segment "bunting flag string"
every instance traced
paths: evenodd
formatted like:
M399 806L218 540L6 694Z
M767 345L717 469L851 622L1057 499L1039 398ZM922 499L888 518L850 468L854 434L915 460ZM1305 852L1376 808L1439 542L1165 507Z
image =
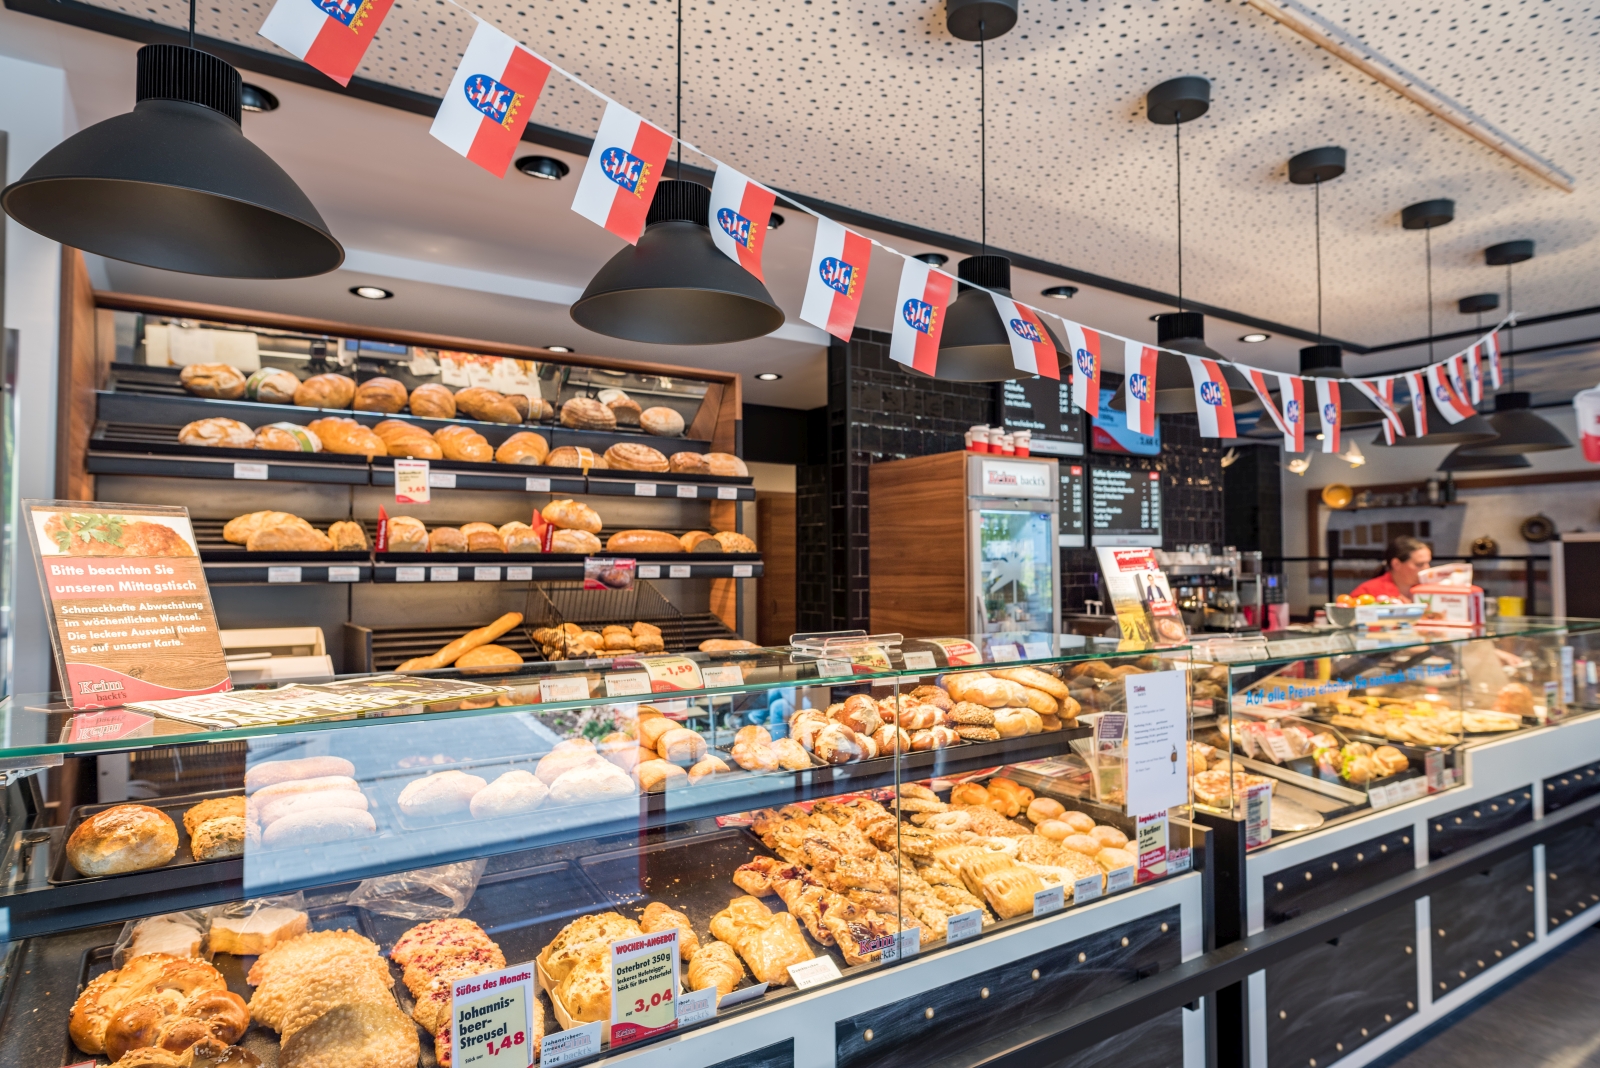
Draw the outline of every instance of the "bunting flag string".
M831 220L819 218L800 318L845 342L849 341L858 315L871 254L871 241Z
M1492 384L1497 391L1502 385L1499 345L1498 346L1497 330L1493 330L1480 341L1487 358L1487 363Z
M893 360L930 376L936 372L938 351L946 311L955 279L919 260L906 256L903 264L891 337L890 355Z
M1123 339L1125 348L1124 364L1125 370L1125 407L1127 428L1133 433L1152 435L1155 429L1155 401L1157 358L1157 349L1129 339Z
M1230 390L1218 361L1190 354L1185 354L1195 389L1197 417L1201 436L1211 438L1231 438L1237 436Z
M998 314L1005 325L1015 368L1028 374L1059 380L1060 370L1056 348L1038 313L1006 296L993 292L992 297Z
M762 253L777 195L727 165L718 165L714 176L709 209L709 226L714 245L764 283Z
M1453 424L1458 423L1474 414L1474 410L1470 403L1452 385L1449 375L1445 373L1446 364L1433 364L1426 368L1426 375L1431 397L1435 405L1447 422Z
M432 136L497 177L503 177L550 74L550 66L490 24L480 21L429 131Z
M1071 357L1072 402L1075 407L1094 418L1099 416L1099 396L1101 385L1101 333L1061 317L1057 316L1066 333Z
M1340 443L1342 420L1342 400L1338 380L1318 377L1315 381L1319 413L1323 430L1322 452L1336 454L1340 451Z
M1427 394L1424 386L1423 373L1419 371L1412 371L1405 375L1410 391L1410 400L1413 416L1413 428L1416 436L1421 437L1426 435L1428 431L1427 406Z
M278 0L259 29L259 34L343 86L347 86L392 5L392 0Z
M573 202L573 210L634 245L644 229L646 217L672 144L672 137L615 102L608 102Z

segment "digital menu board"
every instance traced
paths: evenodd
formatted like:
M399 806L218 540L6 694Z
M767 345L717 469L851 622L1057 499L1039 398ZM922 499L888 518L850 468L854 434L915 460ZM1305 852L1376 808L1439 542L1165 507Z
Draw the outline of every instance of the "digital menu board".
M1129 470L1100 466L1089 467L1089 490L1090 534L1094 546L1140 546L1159 547L1162 543L1160 470Z
M1081 548L1087 545L1087 531L1085 469L1084 465L1064 462L1058 464L1060 486L1060 519L1058 542L1060 548Z
M1111 407L1110 401L1115 395L1115 390L1107 388L1101 391L1099 415L1091 421L1091 448L1096 452L1126 455L1159 456L1161 449L1159 417L1152 434L1140 434L1128 429L1125 411Z
M1001 426L1007 431L1031 430L1031 454L1044 456L1082 456L1085 450L1084 415L1072 408L1070 379L1055 380L1041 377L1002 382L996 390Z

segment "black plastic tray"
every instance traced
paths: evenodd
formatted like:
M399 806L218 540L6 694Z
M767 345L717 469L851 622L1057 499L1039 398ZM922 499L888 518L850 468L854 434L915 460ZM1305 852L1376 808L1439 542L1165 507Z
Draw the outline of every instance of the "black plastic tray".
M116 802L77 806L71 812L61 840L62 844L53 861L48 881L54 887L116 883L123 893L131 894L238 877L243 874L243 858L239 857L207 861L196 861L190 851L190 838L183 822L183 812L203 800L244 795L243 788L215 790L143 801ZM179 844L173 860L160 867L113 875L87 876L80 873L68 863L66 845L72 834L84 820L98 813L127 804L136 804L161 810L172 819L177 829Z

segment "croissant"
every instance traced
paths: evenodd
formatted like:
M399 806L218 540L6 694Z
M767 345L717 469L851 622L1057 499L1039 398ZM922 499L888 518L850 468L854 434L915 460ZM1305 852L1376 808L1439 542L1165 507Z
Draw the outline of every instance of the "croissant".
M691 990L697 991L715 985L719 999L736 989L745 977L744 969L735 950L727 943L714 941L701 946L688 966L688 983Z

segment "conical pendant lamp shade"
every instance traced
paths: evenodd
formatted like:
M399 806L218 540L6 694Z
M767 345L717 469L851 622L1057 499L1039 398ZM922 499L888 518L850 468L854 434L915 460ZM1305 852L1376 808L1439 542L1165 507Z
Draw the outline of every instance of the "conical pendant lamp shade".
M759 280L715 247L707 226L711 190L695 182L670 180L659 182L638 244L622 249L597 272L569 314L581 326L607 336L658 344L695 345L724 344L763 336L783 325L785 316Z
M175 271L228 277L285 278L319 275L339 267L345 254L308 198L269 156L243 136L240 124L241 79L235 68L207 53L183 46L159 44L140 48L135 110L83 129L48 152L18 181L0 192L0 206L23 226L64 244L119 260Z
M1380 425L1384 419L1382 411L1359 389L1353 383L1341 382L1339 388L1341 409L1340 414L1341 431ZM1349 377L1342 365L1342 350L1339 345L1319 344L1300 349L1300 369L1303 376L1344 379ZM1322 433L1319 404L1311 403L1306 405L1307 413L1306 431L1310 433ZM1312 383L1307 383L1307 389L1313 388Z
M1007 330L989 292L963 285L957 299L950 304L941 336L935 377L943 381L995 382L1011 380L1024 376L1014 365ZM958 278L1010 296L1010 259L1002 256L976 256L963 259L958 266ZM1046 322L1045 330L1060 359L1064 357L1065 347Z
M1410 403L1400 406L1399 415L1406 436L1396 436L1393 447L1484 444L1495 440L1499 435L1483 416L1475 414L1455 424L1449 423L1431 398L1426 399L1428 433L1420 438L1416 435ZM1382 431L1371 442L1377 446L1389 446Z
M1500 455L1496 456L1480 455L1469 451L1472 446L1462 445L1453 450L1439 466L1438 471L1450 473L1475 471L1520 469L1529 468L1533 465L1526 457L1519 455Z
M1498 457L1515 456L1531 452L1550 451L1571 448L1572 444L1558 429L1529 409L1530 395L1522 391L1512 391L1495 395L1496 411L1487 417L1487 421L1500 437L1481 445L1465 445L1459 452L1474 457Z
M1158 345L1177 352L1160 351L1157 358L1155 409L1157 415L1197 412L1194 386L1188 363L1179 352L1219 361L1235 411L1252 411L1261 408L1247 377L1221 355L1206 344L1204 338L1204 315L1197 312L1177 312L1157 315ZM1126 388L1124 382L1111 401L1111 406L1122 410L1126 409Z

